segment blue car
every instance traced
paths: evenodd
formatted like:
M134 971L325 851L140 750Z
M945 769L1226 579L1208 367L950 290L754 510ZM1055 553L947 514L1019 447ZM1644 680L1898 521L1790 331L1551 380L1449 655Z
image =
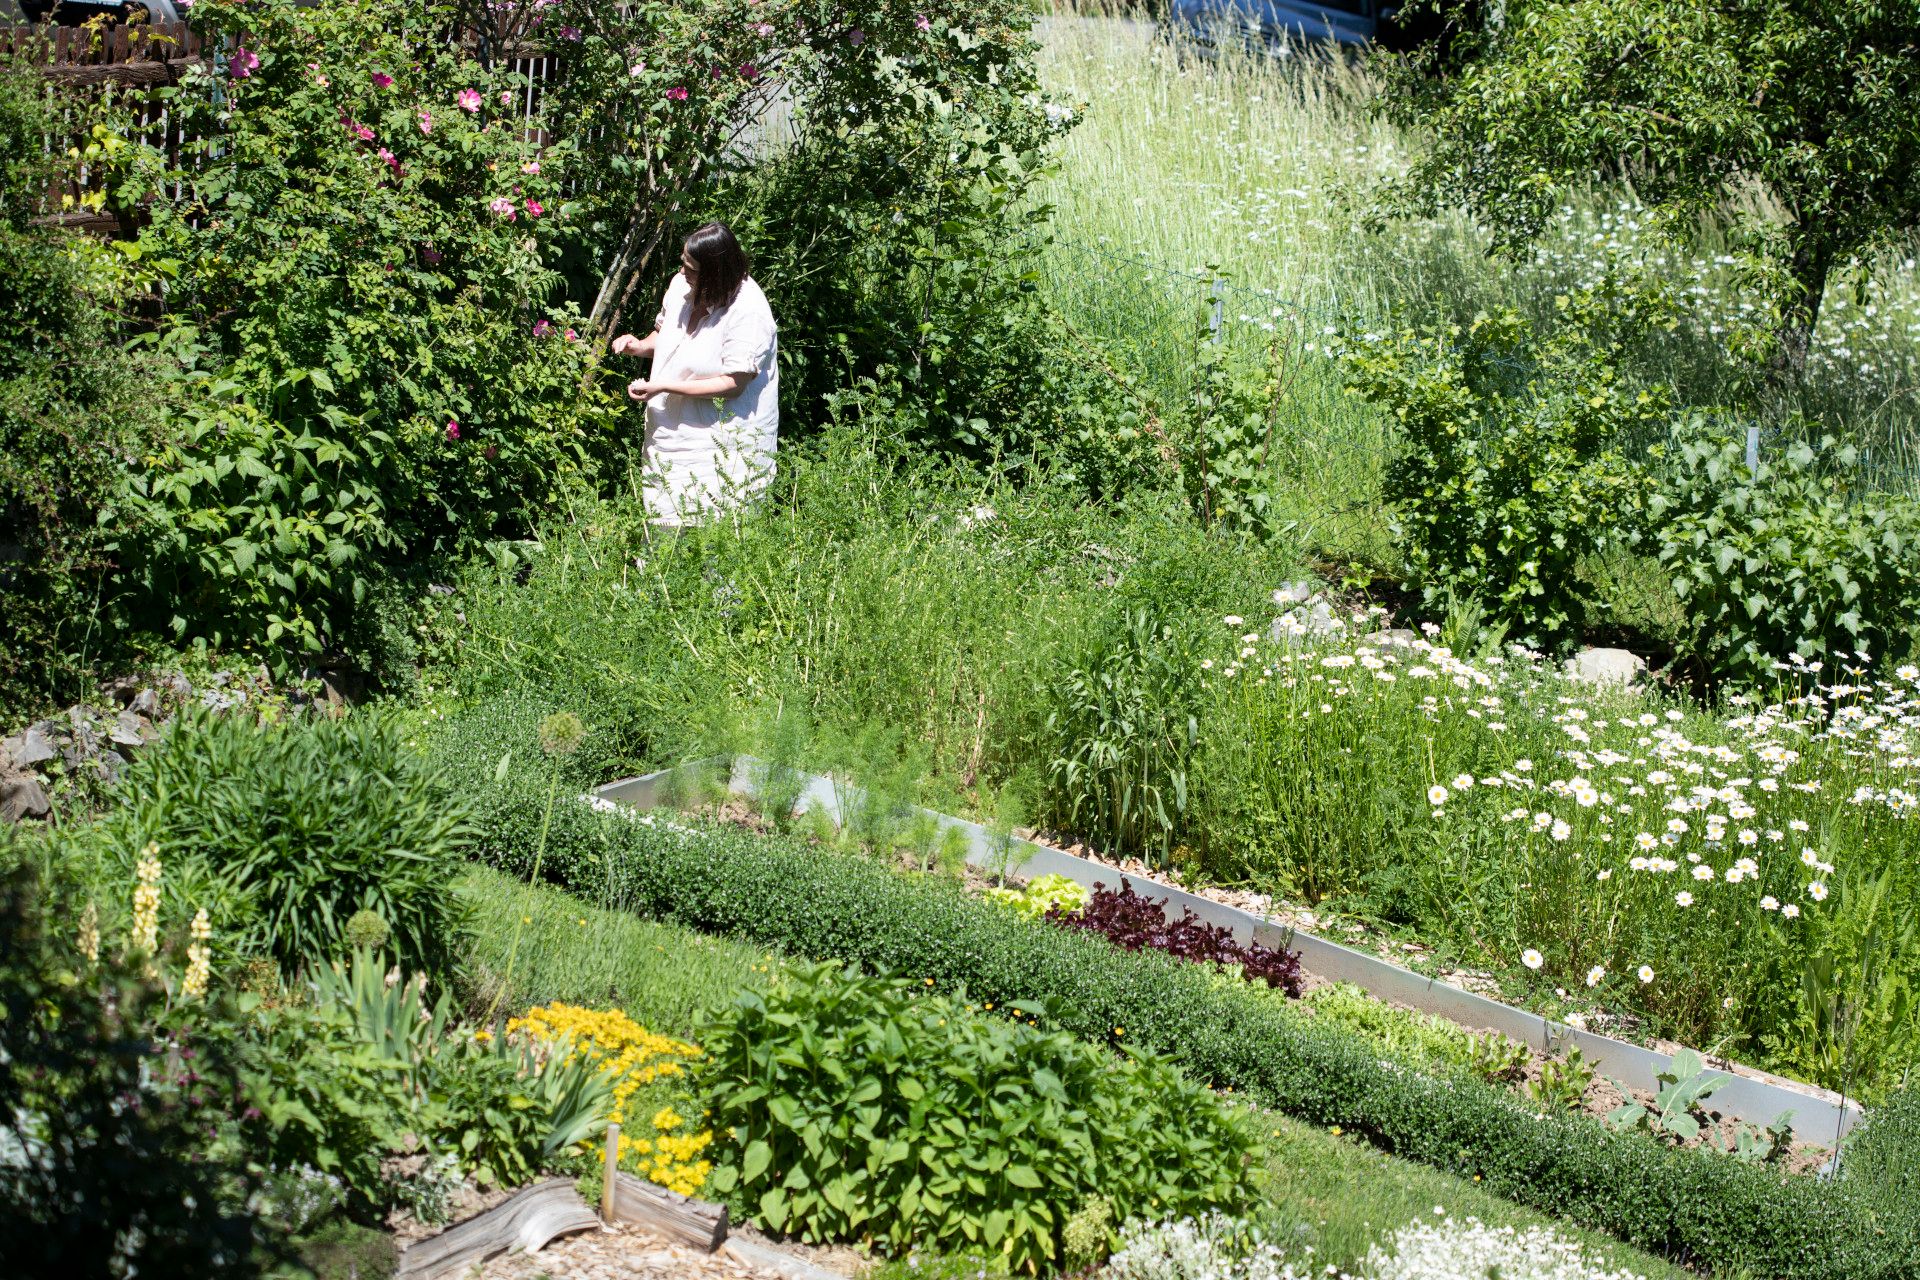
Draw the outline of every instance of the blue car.
M1399 7L1397 0L1330 0L1326 4L1306 0L1172 0L1164 29L1169 36L1191 42L1203 51L1228 46L1251 47L1279 51L1308 42L1330 42L1342 45L1363 45L1372 42L1392 20Z

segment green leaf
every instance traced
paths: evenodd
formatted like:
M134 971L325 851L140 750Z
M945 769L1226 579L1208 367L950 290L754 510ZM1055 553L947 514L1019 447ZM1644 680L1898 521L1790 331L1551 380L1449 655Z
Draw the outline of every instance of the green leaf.
M745 1150L742 1157L741 1172L744 1182L751 1184L768 1168L772 1158L771 1149L765 1141L755 1140Z

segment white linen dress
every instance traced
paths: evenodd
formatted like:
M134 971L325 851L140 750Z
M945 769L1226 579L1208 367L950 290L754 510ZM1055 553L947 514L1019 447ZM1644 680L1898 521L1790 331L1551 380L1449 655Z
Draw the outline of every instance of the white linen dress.
M651 521L668 526L698 523L704 516L738 507L766 488L773 477L778 423L777 329L767 299L755 280L744 278L733 300L690 332L691 291L684 275L677 273L668 289L657 322L658 337L651 368L651 381L680 381L732 373L752 373L752 381L733 399L691 397L663 392L650 397L646 406L646 441L643 495Z

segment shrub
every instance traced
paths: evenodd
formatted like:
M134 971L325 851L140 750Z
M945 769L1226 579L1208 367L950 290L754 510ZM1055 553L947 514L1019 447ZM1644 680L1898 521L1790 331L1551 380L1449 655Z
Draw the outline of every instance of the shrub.
M1856 492L1857 452L1829 438L1765 451L1756 470L1746 467L1742 442L1731 433L1697 428L1681 443L1677 463L1651 504L1657 553L1686 609L1689 627L1683 649L1716 674L1766 686L1776 682L1776 661L1793 653L1822 663L1868 651L1883 660L1911 647L1920 606L1920 507L1904 497Z
M738 1191L764 1225L815 1241L868 1237L891 1249L980 1247L1005 1254L1011 1267L1036 1272L1058 1261L1066 1221L1094 1194L1126 1213L1243 1203L1251 1133L1207 1092L1163 1065L1131 1052L1117 1059L1060 1031L1039 1029L1037 1006L1001 1007L1002 1017L984 1016L914 984L820 966L792 968L770 991L748 991L707 1034L699 1078L733 1163L714 1177L716 1189Z
M238 1085L238 1066L230 1047L217 1039L183 1039L167 1021L167 994L157 984L108 960L76 975L82 959L70 942L51 937L46 923L59 917L36 876L20 867L0 875L0 1153L0 1226L9 1274L96 1276L144 1274L227 1278L257 1275L262 1230L244 1206L252 1186L241 1156L225 1138L225 1109Z
M391 951L405 969L441 976L450 973L460 952L461 912L449 885L471 835L465 809L439 773L406 744L403 723L388 714L362 711L344 717L258 723L242 713L187 712L128 768L107 815L72 838L94 859L96 875L113 884L129 883L135 854L151 844L167 869L166 890L181 919L205 905L222 951L270 954L287 974L345 953L347 924L360 912L373 911L387 927Z
M1508 1091L1454 1075L1435 1077L1383 1060L1377 1047L1335 1027L1315 1026L1254 984L1222 983L1217 972L1151 951L1127 953L1081 931L1041 928L938 879L901 875L873 862L732 831L687 831L566 804L553 814L545 865L553 878L641 913L790 950L923 977L996 1003L1054 999L1058 1025L1088 1039L1162 1049L1197 1079L1233 1089L1314 1124L1341 1126L1396 1154L1482 1180L1492 1191L1706 1268L1739 1267L1774 1276L1888 1280L1920 1262L1912 1247L1874 1234L1853 1198L1815 1182L1692 1150L1669 1150L1639 1135L1616 1135L1582 1115L1544 1115ZM545 789L510 778L490 788L483 777L482 856L525 876L539 838Z
M48 97L48 82L32 67L14 68L0 55L0 599L0 723L16 724L52 702L76 700L88 692L90 669L120 641L111 581L118 526L99 517L113 503L126 462L149 449L157 425L151 397L143 393L141 360L114 350L115 309L125 285L121 256L88 237L30 224L44 196L65 182L44 146L64 105ZM88 142L86 162L98 165L97 143Z
M1383 478L1383 493L1402 525L1407 566L1431 605L1452 595L1482 597L1495 617L1535 646L1564 649L1574 642L1588 603L1576 571L1582 559L1630 531L1644 500L1644 475L1626 449L1668 417L1664 391L1635 392L1621 385L1603 326L1590 336L1583 320L1602 318L1590 299L1571 306L1570 323L1552 335L1537 335L1513 312L1478 316L1466 332L1414 334L1353 346L1346 355L1350 389L1392 414L1400 436Z
M1088 930L1129 951L1151 948L1187 960L1237 967L1248 981L1258 980L1296 997L1300 991L1299 954L1254 943L1243 945L1235 940L1230 929L1198 920L1187 907L1177 919L1167 917L1164 902L1135 893L1129 881L1118 892L1098 885L1080 910L1056 906L1046 918L1063 926Z

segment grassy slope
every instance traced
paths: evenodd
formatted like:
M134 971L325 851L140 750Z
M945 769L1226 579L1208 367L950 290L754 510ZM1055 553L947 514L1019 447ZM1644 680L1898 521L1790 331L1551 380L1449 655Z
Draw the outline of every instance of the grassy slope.
M614 1004L651 1029L672 1035L691 1034L700 1010L720 1004L772 961L755 948L599 908L557 889L530 887L478 866L461 876L457 891L475 910L475 931L469 955L482 978L476 985L483 1000L491 998L490 979L505 972L517 922L521 932L511 991L502 1006L516 1012L526 1005L557 999L603 1007ZM1317 1261L1350 1266L1393 1229L1440 1206L1451 1214L1520 1227L1553 1222L1451 1175L1384 1155L1367 1145L1282 1117L1262 1117L1267 1197L1259 1216L1284 1239L1314 1247ZM1562 1223L1553 1225L1613 1264L1649 1277L1678 1278L1683 1272L1650 1255Z

